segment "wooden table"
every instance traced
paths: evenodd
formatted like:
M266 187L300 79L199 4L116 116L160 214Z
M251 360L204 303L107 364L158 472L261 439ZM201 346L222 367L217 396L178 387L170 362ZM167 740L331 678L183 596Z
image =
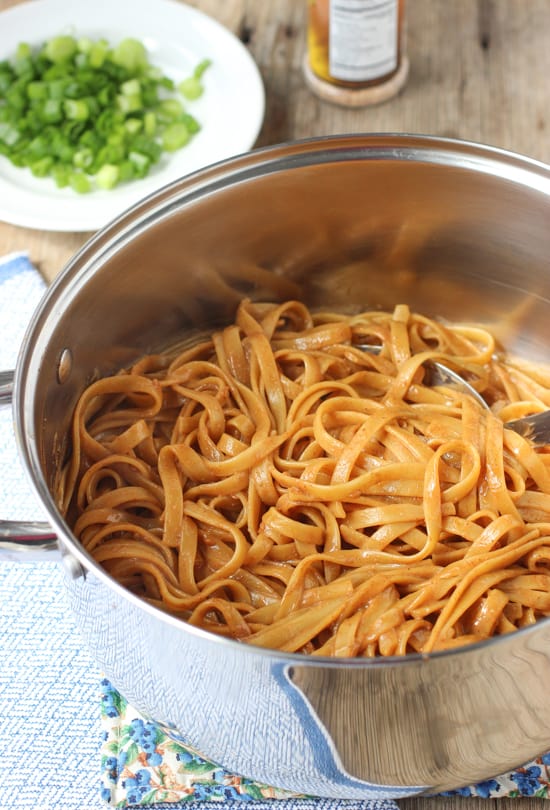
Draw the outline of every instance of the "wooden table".
M408 50L411 62L410 79L401 95L379 106L355 110L340 108L317 99L305 85L301 67L305 46L306 0L191 0L190 4L219 20L244 41L260 67L265 85L267 101L265 121L256 144L260 146L307 136L364 131L399 131L455 137L488 143L550 162L550 97L547 78L550 74L550 1L542 0L409 0ZM31 230L0 223L0 255L24 248L49 281L53 279L73 253L88 239L89 233L56 233ZM0 0L1 11L21 0Z
M260 68L265 85L267 101L265 121L256 145L260 146L309 136L363 131L380 132L385 131L419 133L462 138L499 146L550 163L550 0L409 0L408 50L411 63L410 77L402 94L380 106L353 110L340 108L318 100L305 86L301 66L305 45L306 0L191 0L190 5L197 7L227 26L246 44ZM0 256L15 250L29 250L30 258L50 281L91 234L42 232L0 223ZM401 810L488 810L487 800L456 798L418 799L401 800ZM498 810L532 810L546 806L544 800L523 798L517 800L499 799ZM0 0L0 11L7 8L20 0Z

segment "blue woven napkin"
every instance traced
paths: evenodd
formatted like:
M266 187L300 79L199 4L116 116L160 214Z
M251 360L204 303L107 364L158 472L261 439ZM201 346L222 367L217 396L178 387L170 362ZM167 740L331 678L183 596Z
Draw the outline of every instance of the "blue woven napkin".
M208 810L215 801L217 810L234 810L245 800L257 810L376 810L398 810L394 801L339 801L301 797L227 772L198 753L166 737L157 726L139 714L102 676L79 635L66 600L60 567L54 562L0 562L0 809L35 810L93 810L97 808L163 804L170 810L193 806L193 810ZM0 369L13 368L26 325L46 285L24 253L0 259L0 314L4 327L0 350ZM3 470L0 479L0 517L14 519L40 519L43 515L17 458L10 408L0 408L0 450ZM550 798L550 757L549 753L504 776L452 793L465 796L499 797L530 796Z
M2 335L0 341L0 371L14 369L24 334L33 312L46 289L46 282L33 266L25 253L15 253L0 259L0 322L2 326ZM2 496L1 517L6 520L15 520L23 518L30 520L41 520L42 512L31 489L18 457L13 428L11 408L3 406L0 410L0 458L2 463L1 478Z

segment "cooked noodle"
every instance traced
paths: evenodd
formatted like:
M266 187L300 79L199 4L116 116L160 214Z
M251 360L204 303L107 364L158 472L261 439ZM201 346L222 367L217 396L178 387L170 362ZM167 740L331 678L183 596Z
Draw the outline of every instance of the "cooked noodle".
M550 454L503 426L506 420L550 407L550 378L498 354L491 334L479 328L443 325L399 306L391 313L375 311L352 316L329 313L312 314L302 303L259 304L243 301L233 324L182 351L144 357L130 369L92 383L83 394L74 413L71 455L58 485L59 505L83 546L113 577L151 603L201 628L254 645L319 656L385 656L445 649L516 630L550 613ZM430 386L425 379L433 360L443 362L473 382L490 406L490 411L454 387Z

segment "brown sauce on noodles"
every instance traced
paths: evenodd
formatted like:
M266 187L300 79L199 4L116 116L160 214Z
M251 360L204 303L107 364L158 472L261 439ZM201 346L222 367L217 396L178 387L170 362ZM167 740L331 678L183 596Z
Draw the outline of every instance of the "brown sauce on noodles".
M82 395L74 415L71 455L58 488L59 505L83 546L113 577L151 603L209 631L254 645L315 655L342 656L399 655L445 649L512 631L550 614L550 453L502 426L505 421L550 406L550 379L496 353L494 338L484 329L444 325L399 306L391 313L375 311L351 316L310 312L302 303L256 304L244 300L230 326L182 352L144 357L131 368L93 383ZM425 363L438 359L473 381L492 409L486 410L459 390L424 385ZM381 347L379 353L363 351L364 344Z

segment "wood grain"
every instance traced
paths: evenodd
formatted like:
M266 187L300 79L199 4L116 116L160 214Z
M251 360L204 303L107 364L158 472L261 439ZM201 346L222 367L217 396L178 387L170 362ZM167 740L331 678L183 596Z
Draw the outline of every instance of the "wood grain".
M298 138L347 132L406 132L431 134L480 141L550 162L549 111L550 92L546 76L550 75L550 6L548 0L415 0L409 3L408 26L408 50L412 66L408 82L400 96L375 107L346 110L317 99L305 85L301 67L305 46L306 0L192 0L191 4L226 25L246 44L259 66L266 89L266 117L256 145L263 146ZM91 234L42 232L0 223L0 255L16 250L25 250L50 281ZM0 0L1 11L22 0Z
M343 109L317 99L305 85L301 67L305 48L306 0L191 0L190 4L217 19L235 33L249 49L260 68L266 91L266 117L256 145L260 146L307 137L348 132L407 132L461 138L485 143L524 154L550 163L550 0L409 0L408 49L411 65L409 79L401 95L379 106L361 109ZM90 235L85 233L55 233L26 229L0 222L0 256L15 250L26 250L47 279L51 281ZM399 802L401 810L487 810L487 800L456 797L406 799ZM546 804L542 799L499 799L498 810L539 810ZM1 11L21 0L0 0Z

